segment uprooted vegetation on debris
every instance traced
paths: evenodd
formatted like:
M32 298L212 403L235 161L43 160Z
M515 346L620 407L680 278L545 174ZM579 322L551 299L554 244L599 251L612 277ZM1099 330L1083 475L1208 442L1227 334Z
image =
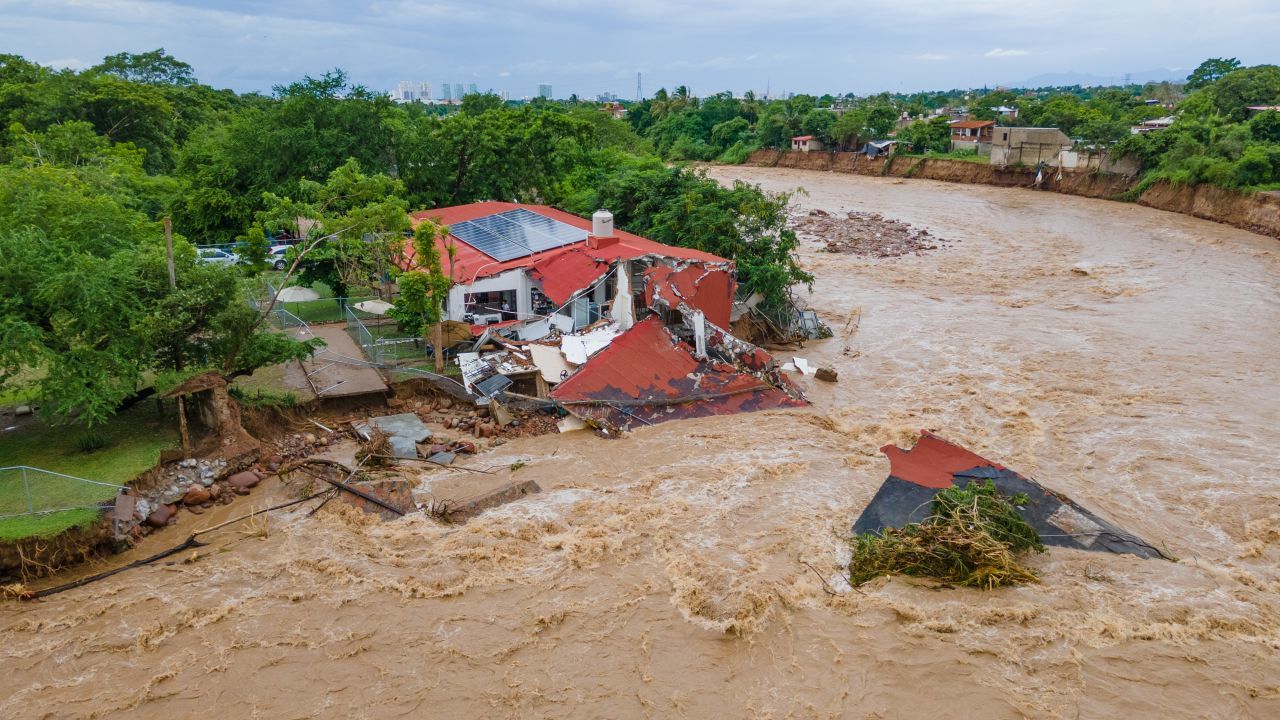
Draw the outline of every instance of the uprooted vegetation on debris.
M934 578L944 582L987 589L1037 582L1038 578L1034 571L1021 564L1020 557L1029 551L1043 552L1045 548L1036 530L1022 518L1015 506L1027 502L1022 496L1005 497L991 480L944 489L933 497L930 516L918 523L911 523L899 528L887 528L878 534L863 534L854 537L849 573L851 583L856 586L877 577L896 574Z
M799 236L823 243L826 252L884 258L901 256L939 249L949 241L930 234L927 229L917 229L902 221L885 218L878 213L849 212L842 216L812 209L808 214L791 217L790 224Z

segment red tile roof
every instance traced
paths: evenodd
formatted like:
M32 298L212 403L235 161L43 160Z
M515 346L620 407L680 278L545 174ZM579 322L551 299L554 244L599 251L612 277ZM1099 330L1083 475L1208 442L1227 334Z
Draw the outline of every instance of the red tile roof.
M803 136L796 136L791 139L794 141L807 141L811 140L815 137L811 135L807 135Z
M730 320L735 287L734 279L725 271L692 266L680 270L660 265L646 271L647 282L645 288L647 305L653 306L655 300L671 308L677 308L682 301L691 307L702 310L708 320L721 328L728 328Z
M503 262L497 261L452 235L437 240L445 272L451 271L446 246L451 243L456 249L452 267L452 275L455 282L468 284L479 278L495 275L517 268L531 268L553 256L578 251L597 261L604 262L654 255L707 263L729 263L725 259L702 251L666 245L620 230L614 230L618 241L598 248L588 248L586 241ZM409 215L415 226L424 219L430 219L445 226L520 208L590 231L592 226L590 220L544 205L539 205L489 201L421 211ZM411 243L406 243L405 254L406 263L411 264L414 251ZM584 264L575 261L563 264L563 268L583 269Z
M725 363L694 358L690 347L673 336L658 317L653 316L633 326L552 391L552 397L568 406L575 414L588 415L620 427L637 418L650 425L668 420L786 407L804 407L806 402L763 380ZM744 361L754 365L768 361L768 354L756 348Z
M971 129L988 127L996 125L994 121L968 120L970 121L961 121L953 122L949 124L951 128L967 129Z
M534 276L542 281L544 294L558 305L563 305L577 291L589 286L609 270L609 266L591 257L587 248L575 247L566 252L544 255L533 264Z

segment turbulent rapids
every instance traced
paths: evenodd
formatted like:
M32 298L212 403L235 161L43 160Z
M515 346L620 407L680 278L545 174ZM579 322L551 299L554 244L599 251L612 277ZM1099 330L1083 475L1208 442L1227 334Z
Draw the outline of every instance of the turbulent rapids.
M584 433L515 439L484 459L544 491L453 527L416 517L384 522L337 502L308 518L309 505L271 516L253 529L227 528L208 547L36 603L0 605L1 717L635 717L1260 717L1280 716L1280 363L1280 247L1275 240L1216 224L1130 205L1018 190L762 168L712 168L720 180L746 179L770 190L796 190L799 211L877 213L951 241L927 252L885 258L828 252L821 238L805 238L800 258L817 279L808 302L836 334L793 353L839 372L837 385L798 378L813 407L665 423L608 442ZM1056 548L1030 559L1041 583L987 593L917 579L880 578L853 591L843 580L849 527L881 485L890 464L876 449L890 442L909 447L922 427L999 459L1167 551L1177 562ZM450 475L462 496L470 478Z

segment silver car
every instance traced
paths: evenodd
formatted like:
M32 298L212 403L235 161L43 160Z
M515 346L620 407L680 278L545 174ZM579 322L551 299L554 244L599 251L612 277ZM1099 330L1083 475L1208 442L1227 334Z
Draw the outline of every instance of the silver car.
M286 256L287 252L293 246L289 245L275 245L268 250L267 257L267 262L276 270L283 270L287 267Z
M208 263L222 265L234 265L240 262L239 257L234 254L222 249L216 248L199 248L197 254L197 262L202 263Z

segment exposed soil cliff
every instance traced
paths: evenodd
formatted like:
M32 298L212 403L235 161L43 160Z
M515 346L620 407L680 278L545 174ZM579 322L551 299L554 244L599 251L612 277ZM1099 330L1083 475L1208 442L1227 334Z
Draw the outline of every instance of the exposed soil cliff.
M999 168L984 164L956 160L910 157L895 157L891 159L872 159L860 153L844 152L801 152L758 149L748 160L749 165L850 173L1012 187L1035 187L1036 172L1032 169ZM1280 238L1280 193L1244 194L1212 186L1178 186L1160 183L1142 193L1139 204L1228 224L1262 234ZM1042 179L1041 189L1093 198L1118 199L1136 185L1138 179L1130 176L1092 172L1058 174L1048 170Z
M1247 195L1209 185L1189 186L1160 183L1143 192L1138 202L1143 205L1225 223L1265 235L1280 238L1280 193L1266 192Z

